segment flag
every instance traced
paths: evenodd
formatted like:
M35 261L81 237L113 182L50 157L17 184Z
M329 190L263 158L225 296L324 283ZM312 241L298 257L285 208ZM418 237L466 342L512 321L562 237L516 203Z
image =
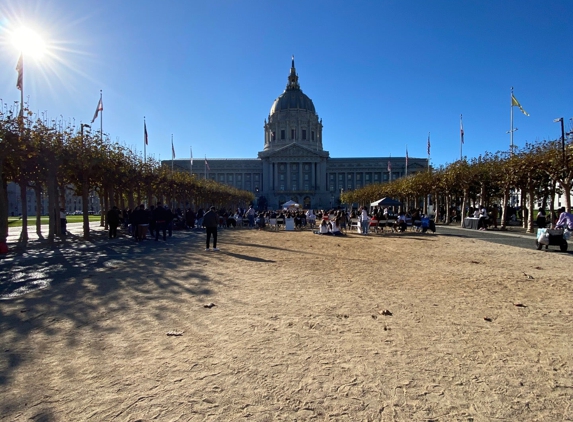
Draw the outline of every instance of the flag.
M144 119L144 139L145 145L148 145L148 135L146 127L146 123Z
M525 111L517 100L512 93L511 96L511 102L512 102L511 106L517 106L524 115L529 116L529 114Z
M175 159L176 156L174 147L173 140L171 141L172 145L172 159Z
M17 82L16 86L21 92L23 89L23 54L21 54L17 63L16 70L18 73Z
M388 160L387 168L388 172L391 172L392 168L390 160Z
M210 167L206 158L205 159L205 166L208 171L210 171Z
M101 95L97 106L96 109L94 116L91 122L92 124L96 119L100 111L103 111L103 105Z
M464 131L463 126L462 115L460 115L460 134L461 144L464 144Z
M406 169L408 165L408 151L406 147L406 152L405 161Z
M193 158L192 151L192 147L190 147L190 164L192 168L193 165Z
M430 146L431 148L430 139L430 133L428 134L427 147L427 153L429 157L430 155Z

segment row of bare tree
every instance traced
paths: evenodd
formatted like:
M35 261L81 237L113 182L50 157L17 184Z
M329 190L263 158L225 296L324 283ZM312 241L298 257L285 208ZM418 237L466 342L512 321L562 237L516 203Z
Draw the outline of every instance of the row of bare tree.
M546 210L548 204L552 213L556 193L564 195L565 206L567 210L571 210L571 190L573 183L573 142L559 139L529 144L511 154L503 152L487 153L476 158L461 160L387 183L369 185L353 191L345 192L340 200L344 203L368 204L383 197L399 198L407 207L418 207L422 204L426 212L429 196L433 198L435 213L441 209L445 210L446 216L435 215L437 219L443 217L446 222L450 221L450 210L459 205L464 213L472 203L487 206L494 204L502 204L502 229L507 224L510 191L520 192L524 209L533 211L535 203L541 203ZM528 232L533 232L533 212L525 212L523 223Z
M27 188L33 188L38 206L41 202L42 193L46 194L48 199L49 232L48 240L53 241L55 237L61 234L60 219L60 208L65 208L65 191L71 187L82 197L83 223L84 238L89 239L88 203L90 192L95 191L99 196L102 210L107 210L116 205L121 208L132 208L141 203L154 204L157 200L170 204L194 204L199 207L210 204L220 207L234 207L238 204L248 204L254 200L254 194L209 180L198 179L185 172L173 172L153 158L144 159L126 147L110 141L107 135L102 138L99 133L93 133L82 124L79 129L70 125L64 128L42 121L26 110L21 118L8 110L0 111L0 212L0 244L6 242L8 218L7 182L16 182L20 187L22 210L22 231L20 242L26 243L28 239L27 220ZM41 238L40 212L36 212L36 231ZM105 224L105 212L102 212L102 224Z

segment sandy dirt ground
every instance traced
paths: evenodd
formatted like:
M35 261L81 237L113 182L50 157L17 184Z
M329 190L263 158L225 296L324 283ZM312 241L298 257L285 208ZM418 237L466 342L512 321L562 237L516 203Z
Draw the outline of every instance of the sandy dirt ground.
M0 419L8 421L236 421L550 421L573 420L573 260L564 254L508 247L475 240L430 234L318 236L308 232L265 232L246 230L220 232L220 252L204 252L204 233L192 233L167 244L151 242L127 256L116 254L77 267L73 277L63 275L58 283L20 298L1 301ZM182 332L181 336L167 336L170 331Z

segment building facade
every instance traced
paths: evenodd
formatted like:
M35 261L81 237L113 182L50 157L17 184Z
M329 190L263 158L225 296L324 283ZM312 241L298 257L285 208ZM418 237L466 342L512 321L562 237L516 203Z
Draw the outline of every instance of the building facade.
M323 124L317 113L313 101L301 90L293 58L285 90L273 103L268 116L264 122L264 144L256 159L208 159L208 166L204 162L195 164L190 169L190 160L174 160L175 170L190 172L201 178L206 177L235 187L253 192L257 198L257 202L271 208L278 208L287 201L294 200L305 208L328 208L340 205L340 196L343 192L360 188L368 184L385 182L406 176L406 157L331 158L328 151L323 149ZM428 169L428 160L409 157L407 172L411 174ZM164 165L171 165L171 161L164 161Z

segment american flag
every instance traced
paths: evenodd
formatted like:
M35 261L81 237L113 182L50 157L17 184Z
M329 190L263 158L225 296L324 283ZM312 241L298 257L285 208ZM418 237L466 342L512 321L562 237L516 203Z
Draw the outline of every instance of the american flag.
M96 119L100 111L103 111L103 105L101 95L97 106L96 109L94 116L91 122L92 124Z

